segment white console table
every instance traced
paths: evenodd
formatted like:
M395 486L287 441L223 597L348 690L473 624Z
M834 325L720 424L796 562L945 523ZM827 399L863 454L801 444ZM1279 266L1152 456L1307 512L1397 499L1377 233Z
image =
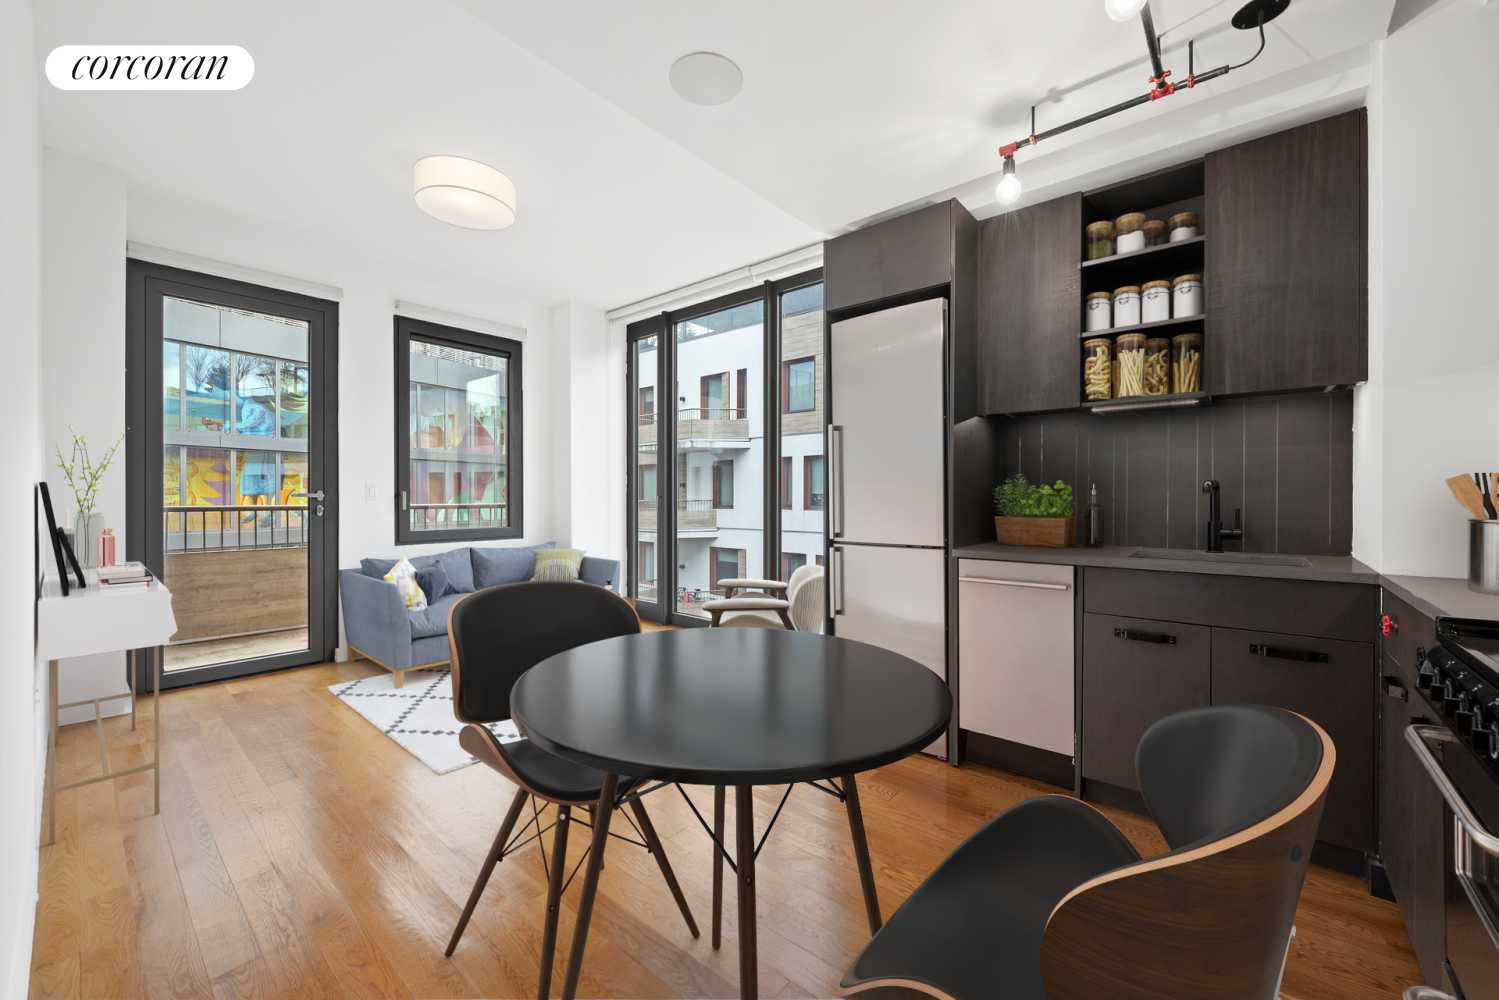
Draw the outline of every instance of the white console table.
M86 570L87 586L80 591L70 577L70 594L64 598L56 576L47 575L38 607L38 653L49 661L49 713L47 799L49 821L46 845L55 842L56 795L62 791L147 770L154 771L155 811L160 812L160 717L159 702L163 647L177 628L169 591L158 578L145 585L112 589L101 587L95 570ZM137 677L135 649L152 648L154 663L153 704L153 762L111 772L102 727L100 703L130 697L132 725L135 729ZM130 691L62 705L58 704L59 660L121 650L130 650ZM103 774L58 786L56 782L56 752L60 709L93 704L99 739Z

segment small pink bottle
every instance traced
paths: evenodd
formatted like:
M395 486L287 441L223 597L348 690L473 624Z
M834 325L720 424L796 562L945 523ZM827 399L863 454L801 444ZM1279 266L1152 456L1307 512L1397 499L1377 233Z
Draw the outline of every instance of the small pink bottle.
M98 566L103 567L110 567L115 565L115 538L112 533L112 529L105 528L101 530L98 542Z

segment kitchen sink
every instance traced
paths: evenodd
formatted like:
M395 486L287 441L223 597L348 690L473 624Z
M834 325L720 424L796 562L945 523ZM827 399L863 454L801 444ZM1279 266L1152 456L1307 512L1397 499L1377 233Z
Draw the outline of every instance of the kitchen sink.
M1211 553L1195 550L1156 549L1144 548L1133 553L1131 558L1156 559L1201 562L1217 562L1256 565L1301 567L1309 568L1312 564L1304 557L1270 554L1244 553Z

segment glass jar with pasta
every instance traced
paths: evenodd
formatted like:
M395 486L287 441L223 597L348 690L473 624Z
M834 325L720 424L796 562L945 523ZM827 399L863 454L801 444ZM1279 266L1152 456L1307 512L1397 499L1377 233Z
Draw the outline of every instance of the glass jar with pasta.
M1083 373L1085 398L1090 401L1111 399L1112 393L1112 341L1107 337L1084 340L1084 352Z
M1116 398L1122 398L1145 395L1145 334L1121 334L1116 340L1115 350L1119 368L1118 383Z
M1201 390L1202 368L1202 352L1203 336L1199 333L1184 333L1172 338L1173 350L1172 370L1173 392L1178 393L1196 392Z
M1170 390L1171 359L1170 354L1171 341L1166 338L1149 338L1145 343L1144 394L1150 396L1166 395Z

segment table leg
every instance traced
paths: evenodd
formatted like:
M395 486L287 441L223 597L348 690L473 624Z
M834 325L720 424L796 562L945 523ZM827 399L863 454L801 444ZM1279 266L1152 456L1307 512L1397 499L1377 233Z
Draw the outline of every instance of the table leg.
M48 845L55 843L56 801L57 792L56 787L58 721L58 660L49 660L49 701L48 766L47 793L49 818Z
M161 752L160 709L159 699L160 695L163 648L159 646L153 648L154 667L153 704L153 730L154 768L153 772L154 802L153 813L159 814L161 782L160 761Z
M740 986L740 1000L752 1000L758 996L756 922L754 877L755 851L753 813L753 786L736 786L736 844Z
M557 805L555 818L551 869L549 873L547 903L538 988L538 1000L546 1000L550 995L561 893L566 867L566 852L570 819L570 806Z
M131 731L135 732L137 724L137 707L136 696L139 680L137 657L137 651L133 648L129 653L129 687L131 699Z
M882 924L870 858L867 845L861 807L854 775L850 774L841 779L852 838L871 934L878 932Z
M574 1000L576 993L597 886L608 836L608 829L613 812L613 805L618 785L618 775L606 774L602 786L598 806L594 809L591 847L578 906L574 934L562 994L562 1000ZM564 859L557 859L554 864L562 864Z
M725 809L725 786L717 785L714 792L714 823L713 832L717 842L714 846L714 862L712 884L713 915L712 920L712 948L716 950L720 948L721 938L723 882L724 859L721 845L725 844L724 831Z

